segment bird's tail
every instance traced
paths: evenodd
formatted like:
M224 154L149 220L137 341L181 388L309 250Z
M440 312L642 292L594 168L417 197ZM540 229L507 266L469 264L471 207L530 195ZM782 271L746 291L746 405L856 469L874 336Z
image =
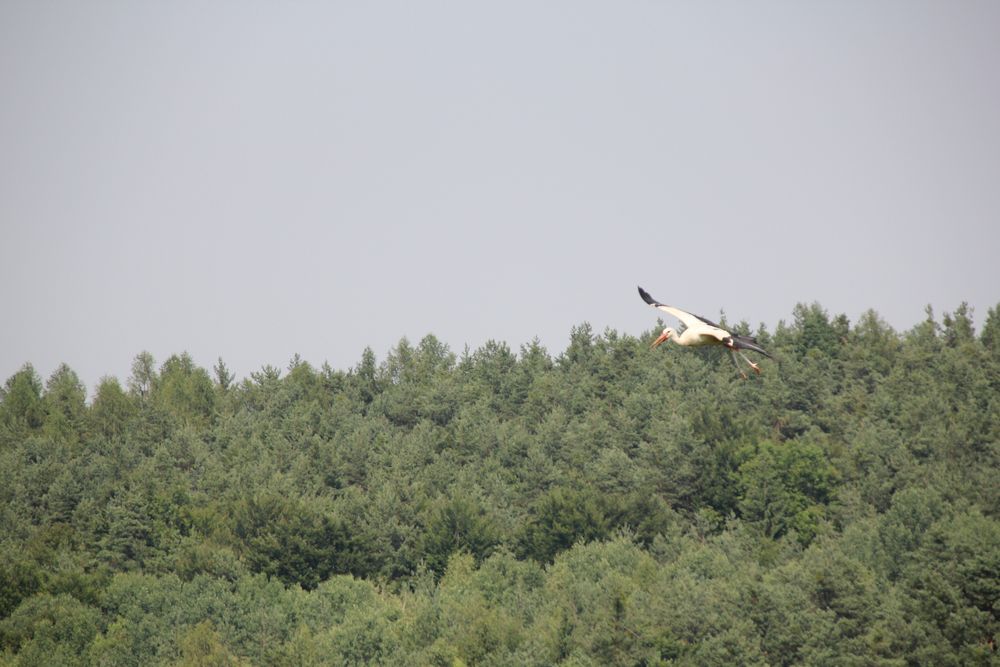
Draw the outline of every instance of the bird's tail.
M757 352L769 358L773 359L772 355L757 344L756 338L750 336L738 335L733 335L732 338L735 349L744 349Z

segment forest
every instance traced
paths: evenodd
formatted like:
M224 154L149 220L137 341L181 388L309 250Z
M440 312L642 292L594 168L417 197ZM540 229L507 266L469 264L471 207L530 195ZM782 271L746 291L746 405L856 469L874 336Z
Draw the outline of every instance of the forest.
M551 353L536 341L514 350L501 341L457 353L431 334L416 343L402 339L380 359L368 348L354 367L341 371L294 357L285 369L266 366L238 381L221 359L209 370L183 352L160 361L141 351L124 382L109 376L88 390L66 364L43 380L28 362L0 387L0 665L538 665L770 665L903 666L1000 665L1000 304L989 310L978 333L967 304L898 333L870 310L853 323L815 304L800 304L773 330L730 322L735 331L754 335L776 360L762 359L762 374L741 379L725 350L649 349L660 326L635 336L578 324L561 352Z

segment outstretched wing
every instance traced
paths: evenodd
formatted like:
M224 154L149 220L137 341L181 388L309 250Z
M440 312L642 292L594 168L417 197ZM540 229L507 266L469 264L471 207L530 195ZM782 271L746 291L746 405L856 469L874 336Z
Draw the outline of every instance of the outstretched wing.
M680 320L687 328L697 327L699 322L724 331L721 326L705 318L656 301L653 297L640 286L638 290L641 297L646 303L658 309L668 313Z

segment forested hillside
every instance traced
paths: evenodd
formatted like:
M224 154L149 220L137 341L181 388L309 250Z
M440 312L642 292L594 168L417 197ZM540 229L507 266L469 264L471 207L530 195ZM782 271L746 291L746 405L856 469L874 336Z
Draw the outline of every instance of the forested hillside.
M939 665L1000 665L1000 307L991 309L977 334L966 306L897 333L870 311L854 324L815 305L795 307L792 324L753 332L777 360L763 360L763 374L742 381L724 350L648 349L659 328L631 336L578 326L558 355L533 344L514 351L501 342L457 353L430 335L415 344L403 340L381 360L369 349L350 371L314 367L296 357L285 370L267 367L237 382L221 360L213 369L199 368L186 353L161 361L140 353L125 384L108 377L89 393L65 365L43 381L29 364L4 382L0 398L0 665Z

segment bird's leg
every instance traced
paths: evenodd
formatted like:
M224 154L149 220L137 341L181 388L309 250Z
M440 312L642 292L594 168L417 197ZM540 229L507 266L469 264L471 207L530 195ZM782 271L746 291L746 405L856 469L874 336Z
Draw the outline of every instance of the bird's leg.
M761 369L757 364L752 361L741 351L740 354L748 364L754 371L758 376L761 372Z
M747 379L747 375L740 367L737 360L735 350L730 346L731 357L735 366L741 377L745 380Z

